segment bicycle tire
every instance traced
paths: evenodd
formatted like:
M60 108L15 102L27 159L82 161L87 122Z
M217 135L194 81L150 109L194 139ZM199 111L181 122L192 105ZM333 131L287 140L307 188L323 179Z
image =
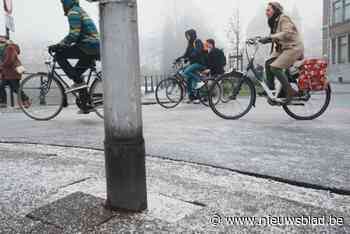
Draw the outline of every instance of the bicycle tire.
M50 78L47 73L37 73L29 76L23 79L20 86L17 96L19 101L19 105L22 111L29 117L34 120L41 121L46 121L50 120L54 118L61 112L63 108L64 102L66 98L62 84L54 77ZM28 97L31 102L30 108L23 105L22 94L23 92ZM38 93L35 92L35 90L39 90L39 104L35 102L33 98L37 98ZM48 96L49 92L55 89L57 92L52 96ZM40 111L41 107L48 107ZM39 112L44 114L39 117ZM34 87L30 87L29 84L36 86ZM44 86L48 84L49 88ZM49 82L45 85L44 82ZM56 99L58 103L56 105ZM49 112L50 108L52 111ZM50 101L50 104L47 102ZM30 96L27 95L30 94Z
M309 116L301 116L295 113L290 109L290 105L284 105L282 106L285 112L291 117L297 120L305 121L312 120L313 120L319 117L326 111L330 104L332 91L331 92L331 87L328 83L328 87L324 90L326 95L326 98L324 103L319 111Z
M239 85L237 89L231 91L233 92L231 93L236 92L235 97L231 98L231 101L237 101L237 97L240 93L242 90L246 92L249 92L249 98L247 106L243 111L237 114L228 114L222 112L219 108L224 105L229 105L230 102L220 102L216 105L213 101L212 95L210 93L209 103L211 108L216 115L224 119L229 120L235 120L239 119L247 114L251 109L254 106L256 98L256 92L255 87L252 81L247 77L232 77L234 76L228 77L224 76L216 80L216 83L220 84L225 79L237 79L237 82L239 82ZM248 90L243 90L242 86L243 87L244 87ZM247 98L247 95L243 96Z
M180 104L184 97L183 94L184 92L182 87L180 83L177 79L173 78L169 78L164 80L163 80L157 85L155 95L157 103L161 106L167 109L171 109L174 108ZM161 91L165 91L165 95L161 95ZM175 96L170 96L173 95Z

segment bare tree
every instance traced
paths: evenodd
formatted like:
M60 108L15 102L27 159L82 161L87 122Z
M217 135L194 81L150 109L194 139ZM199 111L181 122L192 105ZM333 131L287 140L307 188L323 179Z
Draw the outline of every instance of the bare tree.
M242 32L241 28L240 9L236 8L233 13L229 20L227 30L227 37L230 47L230 67L234 66L233 65L232 62L233 58L236 62L236 66L237 70L240 66L239 67L240 62L240 60L242 64L241 48Z

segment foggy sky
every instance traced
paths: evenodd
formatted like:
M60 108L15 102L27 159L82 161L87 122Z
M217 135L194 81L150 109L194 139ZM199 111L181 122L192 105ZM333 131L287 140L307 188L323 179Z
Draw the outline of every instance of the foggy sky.
M42 64L42 62L47 56L47 46L59 42L68 32L68 25L67 18L64 16L60 0L37 0L33 1L25 0L13 0L16 32L11 34L11 38L22 47L22 56L23 62L28 63L35 69L36 64ZM193 9L194 14L200 10L208 17L203 17L203 24L207 25L213 31L212 34L217 41L220 48L226 48L229 44L227 41L227 27L229 19L232 15L236 7L239 7L242 21L242 32L246 34L246 27L253 17L259 14L264 15L265 11L257 12L257 8L258 10L270 0L187 0L195 2L199 9ZM164 22L171 16L174 17L183 7L179 1L173 0L138 0L140 41L141 47L141 60L142 64L152 65L154 62L149 60L149 56L153 56L152 53L161 47L161 41ZM299 10L304 28L312 26L317 29L319 27L320 33L314 36L316 41L321 41L321 32L322 0L280 0L287 11L291 11L295 5ZM95 21L98 27L98 4L80 0L81 5L90 15ZM0 17L0 34L4 34L4 17ZM196 24L190 27L196 28ZM319 46L316 52L321 50Z
M37 0L33 1L23 0L13 0L15 9L14 16L15 16L16 32L14 35L15 39L20 41L35 40L44 40L53 42L61 39L67 32L67 23L61 8L60 0ZM243 25L244 27L256 13L257 9L265 1L257 0L191 0L197 2L201 9L208 15L208 19L203 19L207 24L214 27L216 31L216 35L224 36L224 28L227 24L228 19L232 13L233 9L238 6L241 10ZM175 0L139 0L139 22L141 39L143 35L151 33L159 33L162 25L160 24L166 15L170 13L175 14L169 3ZM300 11L304 24L320 24L321 29L322 0L279 0L288 9L292 9L295 3ZM93 18L98 19L98 13L97 4L88 3L87 1L81 0L81 4ZM4 18L0 16L0 27L4 29ZM181 8L181 6L176 7Z

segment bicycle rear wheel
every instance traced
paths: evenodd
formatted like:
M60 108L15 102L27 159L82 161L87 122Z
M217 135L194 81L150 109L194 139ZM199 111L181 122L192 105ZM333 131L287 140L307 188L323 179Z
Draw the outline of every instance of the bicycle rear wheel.
M156 99L158 104L167 109L174 108L183 100L184 94L183 88L178 80L174 78L167 78L169 79L162 80L158 85L156 89L156 94L155 92Z
M233 120L239 119L248 113L253 106L256 98L256 94L254 85L250 79L246 77L223 76L222 78L216 80L216 83L221 86L220 88L222 92L218 103L216 103L217 97L210 95L209 102L211 108L215 114L224 119ZM226 97L223 99L222 97Z
M101 78L99 77L97 78L96 78L91 86L90 91L90 96L91 104L95 111L98 116L102 119L104 119L104 101L103 90L104 90L103 86L103 82Z
M293 118L297 120L313 120L321 116L327 109L330 103L331 99L331 88L329 84L326 90L318 91L309 91L306 95L307 100L299 100L301 101L296 100L290 101L292 102L282 107L288 115Z
M65 98L64 89L61 84L57 79L53 77L49 77L48 73L38 73L29 76L24 79L21 83L20 88L18 94L19 105L23 112L29 117L35 120L42 121L46 121L52 119L58 115L62 110ZM27 104L29 100L30 104Z

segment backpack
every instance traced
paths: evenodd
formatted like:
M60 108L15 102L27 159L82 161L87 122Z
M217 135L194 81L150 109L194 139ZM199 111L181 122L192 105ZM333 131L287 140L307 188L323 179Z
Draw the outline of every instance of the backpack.
M219 64L223 69L227 64L227 60L225 55L222 49L217 50L219 51L218 56Z

